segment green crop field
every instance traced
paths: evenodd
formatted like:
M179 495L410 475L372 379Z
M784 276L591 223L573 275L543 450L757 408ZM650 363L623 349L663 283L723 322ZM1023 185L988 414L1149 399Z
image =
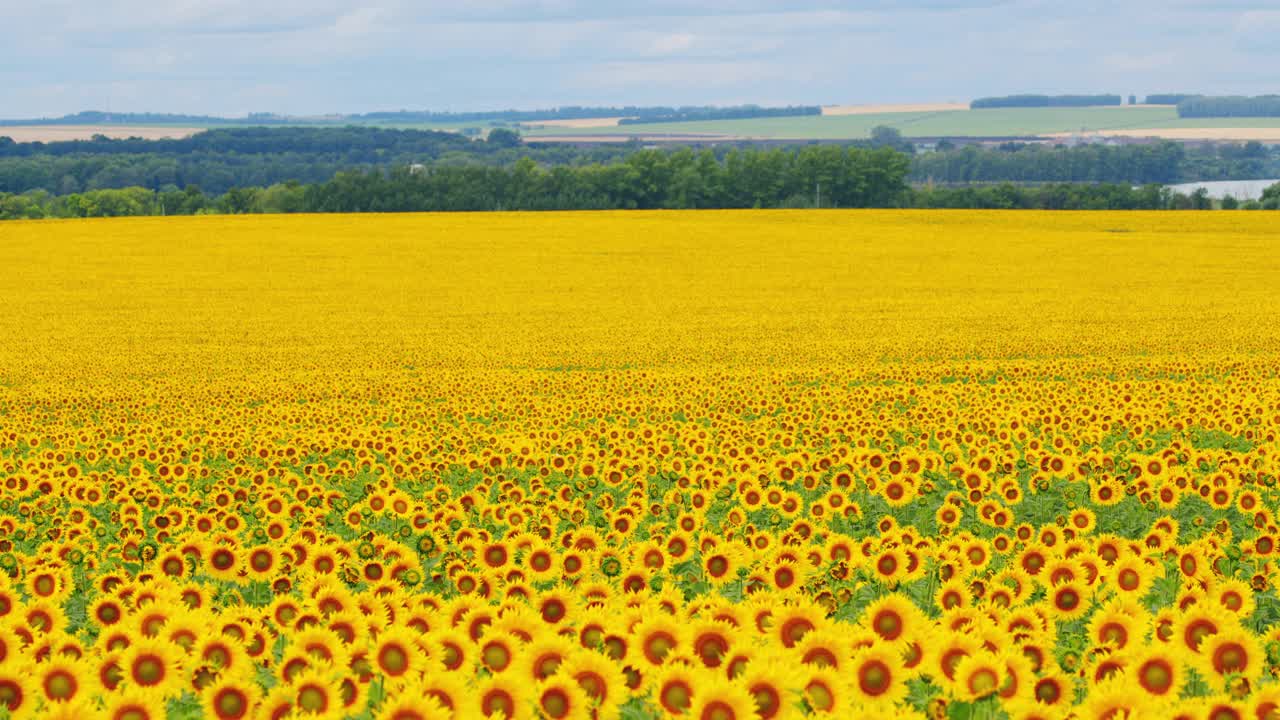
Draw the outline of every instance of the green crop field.
M524 133L532 138L548 136L596 136L721 135L739 137L793 139L856 139L868 137L872 128L883 125L898 129L907 137L961 136L990 137L1037 135L1054 133L1159 128L1280 128L1280 118L1230 118L1180 119L1172 107L1137 106L1133 107L1050 108L1020 108L831 116L813 116L631 125L593 128L527 128Z

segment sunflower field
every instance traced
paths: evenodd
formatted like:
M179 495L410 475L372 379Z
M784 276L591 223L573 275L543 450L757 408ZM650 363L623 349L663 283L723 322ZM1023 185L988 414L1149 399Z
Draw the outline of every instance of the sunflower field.
M0 718L272 720L910 718L1261 720L1280 717L1280 456L1280 259L1273 222L1259 213L742 212L209 217L4 224L0 234Z

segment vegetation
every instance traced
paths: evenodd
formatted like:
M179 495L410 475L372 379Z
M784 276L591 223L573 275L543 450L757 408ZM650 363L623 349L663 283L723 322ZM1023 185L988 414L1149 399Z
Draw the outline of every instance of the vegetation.
M1122 104L1122 98L1118 95L1046 95L1025 94L1007 96L978 98L969 103L972 109L1047 107L1079 107L1102 106L1118 106Z
M125 214L185 214L203 212L369 212L600 209L799 207L821 202L825 207L886 207L904 204L909 158L889 148L869 149L817 145L794 150L732 150L720 160L711 152L641 150L614 164L542 167L526 156L510 167L437 165L419 168L400 166L388 170L342 171L327 181L313 184L281 183L264 188L233 188L214 198L191 186L154 193L137 188L122 192L130 202L116 201L116 191L104 190L55 196L40 192L3 197L4 217L72 217ZM144 197L152 198L149 203L133 203Z
M264 186L292 180L305 183L328 181L339 171L418 164L461 165L510 165L523 156L548 165L601 162L621 158L638 148L624 144L582 148L560 145L522 146L514 132L495 129L486 141L471 140L456 133L359 127L325 128L287 128L216 129L178 140L106 139L50 143L7 143L0 137L0 192L20 193L38 189L62 195L90 190L139 186L159 191L195 186L219 195L233 187Z
M686 173L674 189L646 193L645 175L632 166L598 167L580 174L561 168L546 171L527 165L516 171L489 168L446 169L421 175L400 170L340 173L329 182L306 185L290 182L262 188L234 188L219 196L207 195L193 187L158 193L142 188L91 191L59 197L40 192L17 195L0 193L0 220L171 215L536 210L775 208L843 207L896 207L973 209L1110 210L1211 210L1215 206L1204 190L1187 195L1156 185L1058 183L1030 186L1002 183L968 186L922 186L886 193L840 194L838 185L814 185L812 195L771 193L764 188L722 187L717 195L699 176ZM1241 203L1224 199L1220 209L1280 210L1280 186L1270 187L1260 200Z
M1280 95L1264 95L1266 96L1248 97L1236 96L1220 97L1198 96L1185 99L1178 103L1177 110L1180 117L1187 118L1265 117L1280 117Z
M822 109L818 106L792 106L773 108L766 108L752 105L733 107L687 107L676 109L668 113L650 113L635 117L624 117L619 121L619 125L627 125L672 122L682 122L775 117L793 117L822 115Z
M1280 569L1276 562L1280 418L1280 300L1273 220L1255 215L645 212L628 214L198 218L5 227L0 255L0 569L0 712L13 719L329 720L899 718L1268 718L1280 697Z
M1165 184L1217 180L1263 179L1280 177L1280 152L1256 142L1211 144L1196 146L1167 141L1154 143L1114 146L1094 144L1071 147L1042 144L1007 143L995 148L943 146L940 152L919 154L913 158L911 177L915 182L964 183L1012 182L1017 183L1066 182L1149 184Z
M1184 197L1143 186L1202 180L1262 178L1280 176L1280 154L1254 142L1190 148L1171 142L1144 145L1060 147L1011 143L995 148L940 146L938 152L907 154L914 146L893 128L875 127L870 141L836 145L800 145L771 149L725 146L708 149L643 149L633 144L585 146L525 143L511 130L496 129L482 142L443 132L348 127L342 128L234 128L214 130L181 140L96 140L54 143L0 143L0 219L230 213L785 207L1161 208L1186 208Z

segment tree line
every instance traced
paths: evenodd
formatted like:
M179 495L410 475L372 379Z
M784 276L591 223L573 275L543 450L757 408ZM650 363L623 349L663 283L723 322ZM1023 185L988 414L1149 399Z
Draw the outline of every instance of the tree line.
M180 190L193 185L218 196L235 187L267 187L293 180L303 184L323 183L342 171L416 165L507 167L526 157L541 166L616 164L644 147L634 142L583 145L525 142L513 130L495 129L483 140L473 140L454 133L360 127L326 128L232 128L212 130L182 140L99 139L48 143L17 143L0 136L0 192L18 194L37 190L60 196L96 190L141 187L156 191ZM1113 147L1101 145L1072 147L1009 143L997 147L955 146L943 141L936 152L915 152L911 142L890 128L876 128L870 140L846 143L840 147L891 147L911 154L909 180L918 183L954 184L1010 181L1018 183L1071 182L1146 184L1280 177L1280 152L1255 142L1192 146L1171 142ZM751 144L718 144L709 150L718 162Z
M1212 97L1206 96L1197 96L1184 99L1177 104L1177 111L1180 117L1187 118L1232 117L1280 117L1280 95L1264 95L1255 97L1235 96Z
M364 212L808 207L820 202L824 207L889 207L901 205L907 193L908 156L888 148L871 149L829 145L790 149L733 150L721 158L712 152L640 150L615 163L543 166L527 156L508 166L461 165L405 166L339 172L327 181L314 183L285 182L263 187L234 187L219 195L207 194L194 186L157 192L141 188L92 191L61 196L39 191L0 198L0 214L4 217L78 217L163 214L279 212Z
M1065 182L1147 184L1169 184L1215 180L1241 180L1280 177L1280 153L1257 142L1212 144L1191 147L1171 140L1154 143L1117 146L1089 145L1070 147L1020 143L1008 143L992 148L969 146L958 148L945 147L941 152L916 154L910 176L913 181L950 184L1003 182L1026 183Z
M470 166L406 167L340 172L327 181L308 184L291 181L263 187L237 187L220 194L206 193L194 186L157 192L144 188L105 189L60 196L41 191L18 194L0 193L0 219L26 219L208 214L553 210L863 207L1087 210L1092 209L1212 209L1214 204L1203 190L1187 196L1158 185L1059 183L1025 187L1009 183L960 187L908 185L908 156L889 148L876 149L818 146L808 148L732 151L721 159L711 152L642 150L617 163L545 167L526 157L509 166ZM1279 183L1265 191L1262 200L1241 205L1223 202L1222 208L1280 209Z
M970 109L1010 108L1114 106L1122 105L1121 95L1104 94L1100 95L1057 95L1020 94L1016 95L978 98L970 102Z

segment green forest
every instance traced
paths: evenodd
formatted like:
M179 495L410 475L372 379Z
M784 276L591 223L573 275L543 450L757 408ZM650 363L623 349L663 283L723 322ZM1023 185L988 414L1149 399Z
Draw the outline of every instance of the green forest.
M1087 145L1074 148L1018 143L992 147L939 145L935 151L920 152L892 131L877 132L869 142L780 146L721 145L705 148L646 148L636 143L576 145L526 142L510 129L493 130L484 141L444 132L357 127L307 128L220 128L179 140L105 139L52 143L16 143L0 136L0 219L215 213L362 212L669 208L910 207L1097 209L1206 208L1209 198L1174 194L1161 186L1190 180L1257 179L1280 176L1280 153L1259 143L1186 146L1171 142L1121 146ZM1273 194L1245 207L1273 207L1278 199Z

